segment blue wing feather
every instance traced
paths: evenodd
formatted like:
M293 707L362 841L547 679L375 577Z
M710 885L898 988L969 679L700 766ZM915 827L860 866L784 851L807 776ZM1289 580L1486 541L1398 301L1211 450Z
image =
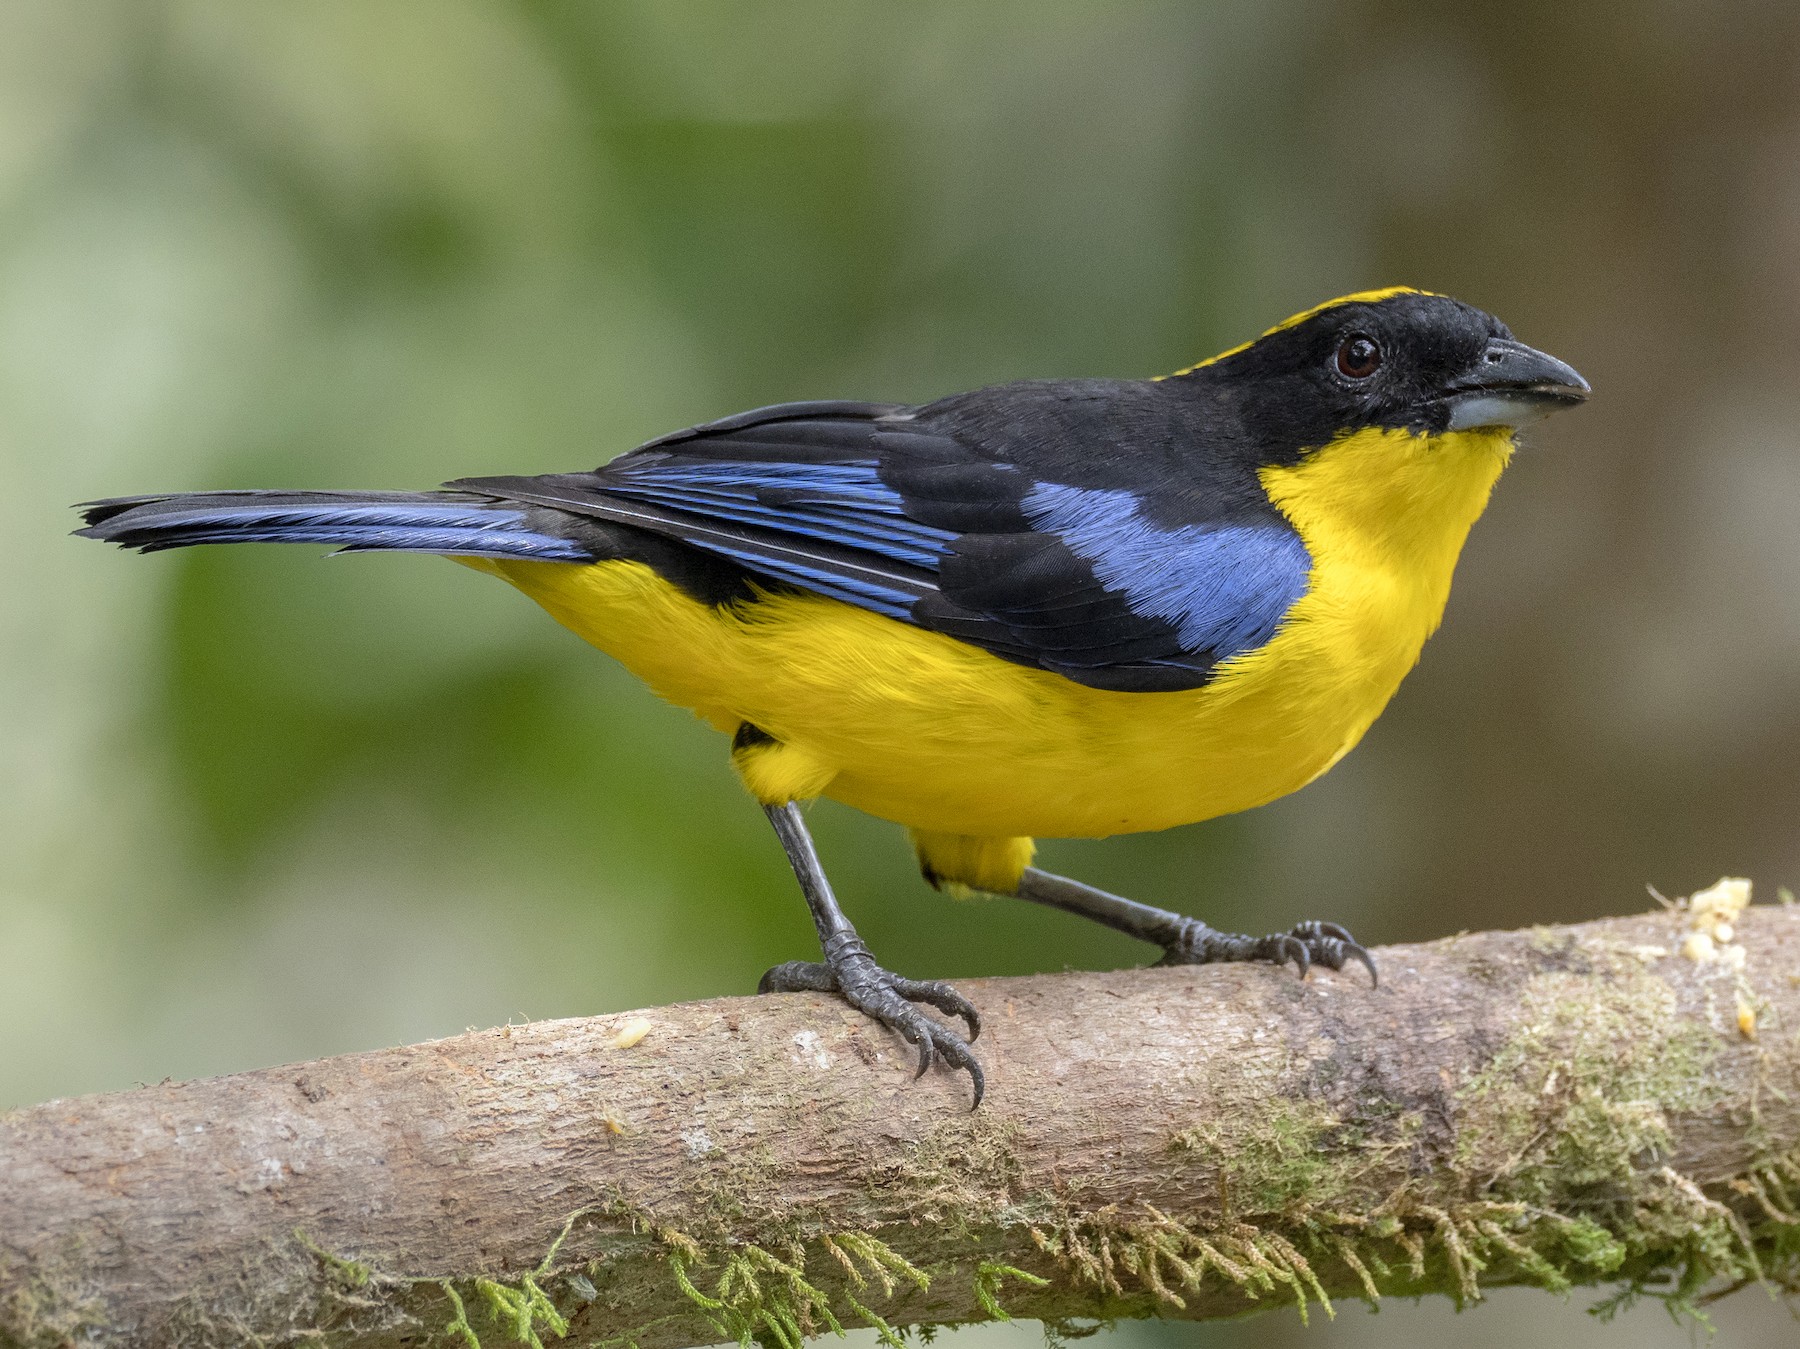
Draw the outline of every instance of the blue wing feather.
M602 471L609 493L845 546L911 565L933 569L955 533L908 518L901 494L881 481L875 461L824 463L682 459L647 456L622 461Z
M740 563L752 571L803 589L904 621L910 621L918 594L860 576L847 574L824 565L810 564L797 559L776 558L723 544L713 544L710 550Z

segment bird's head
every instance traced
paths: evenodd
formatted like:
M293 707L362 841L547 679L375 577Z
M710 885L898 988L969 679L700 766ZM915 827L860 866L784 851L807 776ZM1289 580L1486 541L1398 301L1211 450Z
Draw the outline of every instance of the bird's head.
M1333 535L1358 548L1381 550L1394 558L1453 557L1512 452L1516 428L1586 399L1590 386L1570 365L1515 340L1504 323L1480 310L1445 296L1399 288L1353 294L1298 314L1249 343L1168 378L1196 397L1227 430L1219 450L1255 472L1265 491L1313 543Z
M1586 399L1590 386L1570 365L1515 340L1507 326L1493 316L1449 297L1403 287L1344 296L1298 314L1251 341L1171 377L1228 396L1256 441L1301 455L1357 430L1380 428L1427 436L1464 431L1509 431Z

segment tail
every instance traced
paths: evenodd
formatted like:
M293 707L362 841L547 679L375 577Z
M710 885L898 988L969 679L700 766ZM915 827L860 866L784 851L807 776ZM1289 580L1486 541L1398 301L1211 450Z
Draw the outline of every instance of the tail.
M484 557L571 561L594 561L592 550L557 529L557 512L460 492L389 493L377 492L219 491L117 498L80 504L86 527L74 533L146 552L212 543L279 542L337 545L341 551L385 550Z

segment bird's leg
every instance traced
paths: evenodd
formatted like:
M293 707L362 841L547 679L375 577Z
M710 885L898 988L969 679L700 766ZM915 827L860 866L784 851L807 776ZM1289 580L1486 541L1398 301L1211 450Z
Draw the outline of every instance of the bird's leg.
M970 1041L979 1036L980 1022L976 1008L950 985L937 981L916 981L893 974L877 964L837 902L796 803L764 806L792 866L815 922L824 955L823 962L788 962L768 970L759 983L759 993L822 991L838 993L853 1006L918 1047L918 1077L938 1058L971 1074L975 1105L979 1106L984 1093L984 1071L964 1038L922 1013L913 1003L924 1003L967 1022Z
M1161 965L1198 964L1228 961L1267 961L1280 964L1293 959L1303 975L1313 963L1338 971L1351 959L1365 966L1373 979L1379 979L1373 956L1339 925L1314 921L1302 922L1286 932L1259 937L1221 932L1194 918L1135 902L1060 876L1027 867L1015 893L1020 898L1078 914L1164 949Z

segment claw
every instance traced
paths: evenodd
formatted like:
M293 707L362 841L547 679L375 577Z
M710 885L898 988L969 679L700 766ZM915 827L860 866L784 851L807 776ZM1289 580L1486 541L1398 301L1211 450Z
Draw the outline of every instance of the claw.
M972 1080L974 1097L971 1109L979 1108L985 1093L985 1077L979 1061L962 1045L951 1039L942 1049L945 1058L955 1066L968 1072Z
M1368 950L1356 942L1348 930L1335 923L1308 921L1296 924L1288 931L1259 938L1216 932L1197 919L1179 919L1180 927L1167 940L1160 965L1201 964L1228 961L1261 960L1283 965L1291 959L1304 979L1314 963L1335 971L1342 969L1348 959L1358 961L1370 974L1374 987L1380 983L1376 962Z
M1359 944L1351 940L1345 943L1345 952L1349 958L1355 959L1364 966L1370 975L1372 988L1379 988L1379 974L1376 961L1370 952Z
M978 1061L957 1034L919 1012L912 1003L923 1003L967 1022L972 1041L980 1032L980 1016L972 1004L947 983L904 979L877 966L853 933L849 940L829 946L826 962L793 962L770 969L759 985L760 992L823 991L836 992L857 1009L918 1048L917 1081L938 1062L969 1072L974 1086L975 1106L979 1106L985 1094L985 1076Z
M1284 934L1282 963L1291 958L1297 966L1299 978L1305 979L1310 970L1312 957L1306 942L1291 934Z
M1336 924L1315 921L1296 925L1292 932L1304 940L1318 944L1314 957L1334 970L1341 970L1348 960L1356 960L1370 973L1373 987L1379 987L1379 972L1373 957L1346 929Z

